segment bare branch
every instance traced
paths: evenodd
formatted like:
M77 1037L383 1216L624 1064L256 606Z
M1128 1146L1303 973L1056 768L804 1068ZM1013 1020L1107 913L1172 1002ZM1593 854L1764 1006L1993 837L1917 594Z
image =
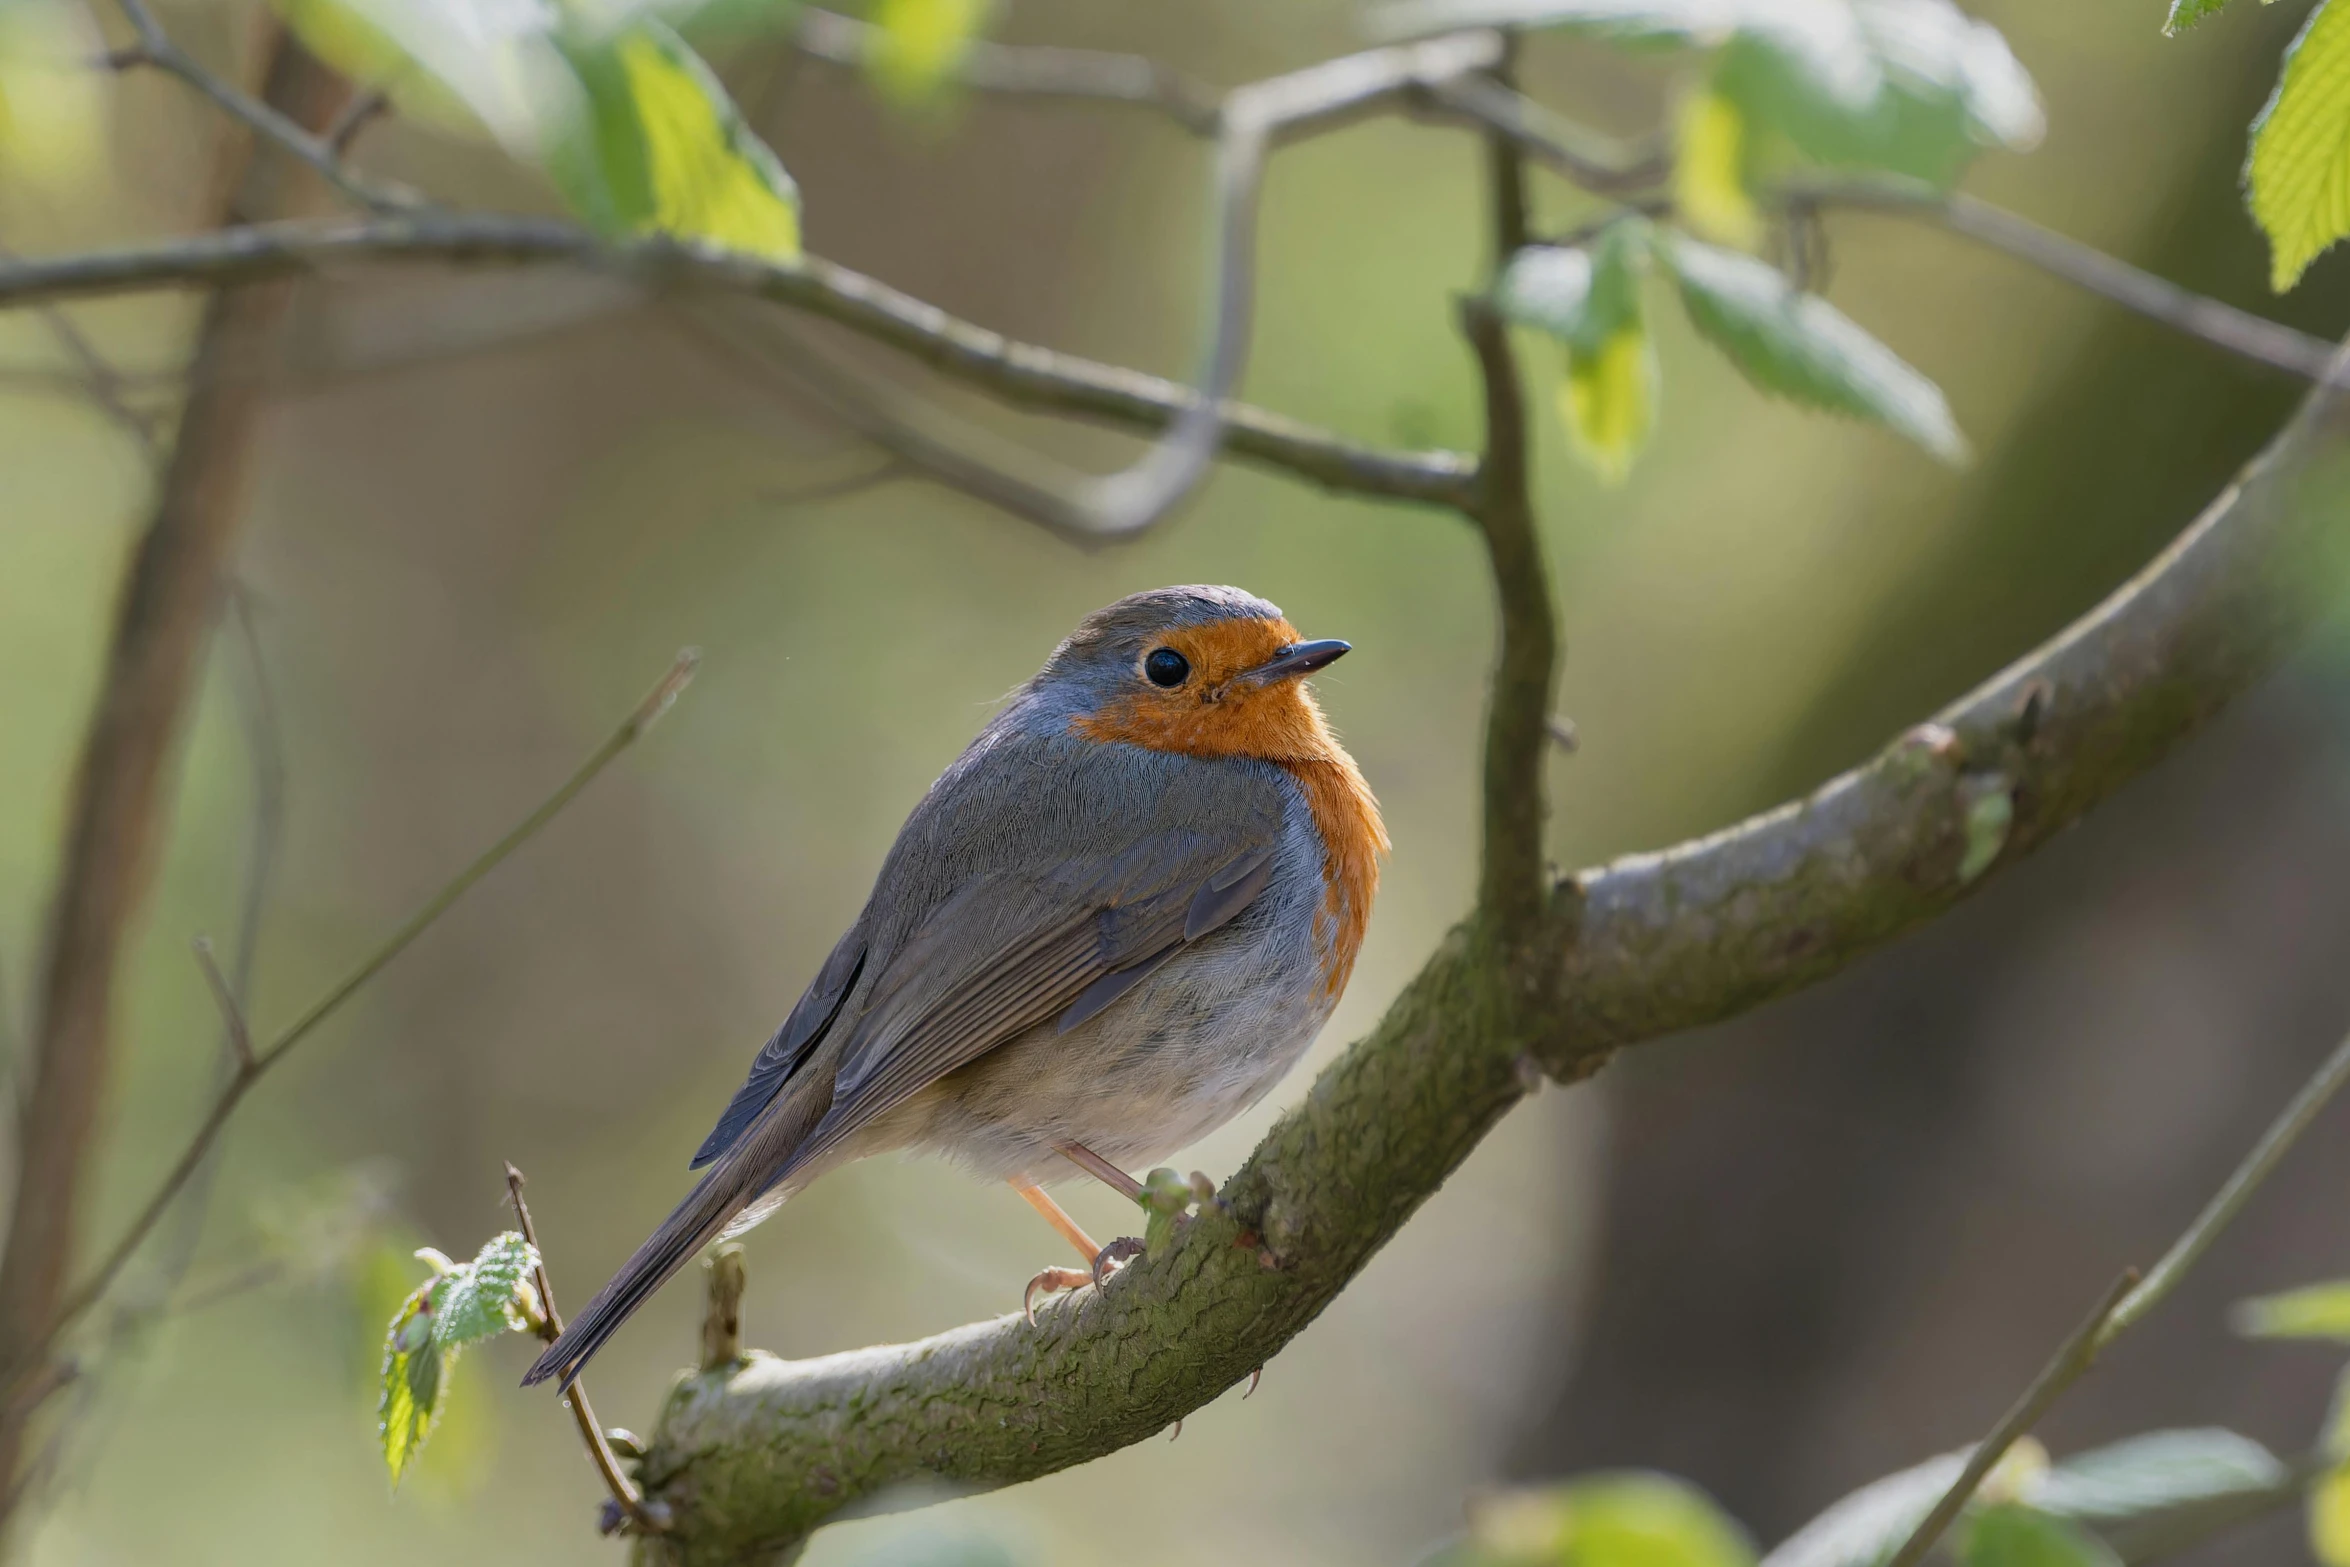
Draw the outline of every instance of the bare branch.
M1175 382L1003 338L847 268L811 256L795 266L772 263L703 245L662 238L613 247L571 223L516 217L418 213L357 223L269 224L141 246L0 265L0 307L169 287L200 286L304 273L336 263L370 261L469 266L504 264L569 265L677 288L754 297L831 320L1014 405L1085 416L1139 429L1160 430L1200 407L1197 394ZM1473 490L1475 461L1453 452L1394 452L1368 447L1248 405L1226 404L1216 419L1226 451L1343 493L1457 507Z
M977 39L954 70L952 79L965 89L998 95L1124 104L1157 110L1191 133L1210 138L1217 133L1220 115L1218 95L1154 60L1135 55L1056 47L1010 46ZM882 34L874 25L813 6L801 10L793 43L808 58L847 69L864 69L874 57Z
M249 1063L231 1078L167 1175L100 1264L66 1297L56 1311L49 1337L54 1338L99 1300L208 1155L231 1116L255 1083L447 912L467 891L546 826L661 715L689 682L698 663L698 653L687 649L631 715L545 800L438 891L384 941L264 1047L252 1052Z
M359 174L345 167L336 144L310 133L300 123L263 100L255 98L199 64L170 38L143 0L117 0L137 39L136 46L109 57L117 68L139 65L153 67L184 82L263 140L280 148L309 166L351 201L372 211L391 212L416 206L419 198L406 188Z
M606 1487L617 1516L640 1533L656 1533L668 1527L667 1507L648 1508L639 1490L620 1467L619 1460L597 1420L582 1381L575 1377L566 1387L561 1398L572 1413L592 1463ZM541 1309L536 1331L543 1342L552 1343L562 1332L562 1320L552 1293L551 1281L528 1205L523 1195L524 1176L510 1161L504 1166L508 1195L524 1239L536 1257L533 1278ZM601 1532L616 1532L616 1525Z
M1552 168L1583 189L1606 195L1627 195L1657 185L1669 176L1673 165L1669 143L1655 135L1628 146L1574 124L1490 76L1463 76L1433 85L1426 91L1432 107L1450 118L1467 121L1510 143L1518 152Z
M1482 300L1461 305L1462 327L1479 363L1486 417L1486 440L1478 499L1468 511L1484 535L1499 608L1501 641L1486 727L1483 803L1484 834L1479 910L1506 935L1504 963L1523 957L1516 945L1535 938L1543 920L1545 768L1552 740L1549 719L1559 659L1555 613L1533 505L1529 417L1507 326ZM1495 278L1528 239L1528 200L1523 153L1517 140L1496 129L1486 134L1491 272ZM1505 62L1485 84L1510 98Z
M1791 204L1870 211L1929 222L1974 240L2159 323L2235 355L2314 381L2326 376L2335 351L2332 343L2185 289L2007 211L1959 192L1945 193L1924 182L1885 177L1810 180L1784 186L1780 198Z
M250 1074L255 1068L254 1053L249 1028L241 1006L228 981L218 968L210 941L202 936L192 942L192 951L213 995L233 1050L237 1075Z
M391 114L392 104L389 95L380 87L371 87L356 94L336 119L325 128L319 139L339 159L347 155L360 133L377 120Z
M1016 1315L905 1344L787 1364L764 1356L689 1380L671 1400L642 1471L650 1495L675 1502L680 1524L646 1559L700 1567L784 1549L845 1507L913 1478L983 1489L1050 1473L1144 1439L1246 1378L1318 1314L1527 1089L1518 1066L1530 1050L1554 1076L1588 1076L1620 1047L1728 1016L1841 968L1992 880L1956 876L1966 845L1964 795L1996 774L2012 792L2015 819L1992 872L2071 823L2277 665L2328 606L2316 562L2350 542L2350 512L2337 476L2350 455L2350 397L2320 391L2251 468L2140 575L2053 641L1818 794L1701 841L1579 874L1553 889L1544 930L1559 956L1549 984L1508 1010L1494 1006L1490 961L1470 930L1446 941L1373 1032L1329 1068L1170 1247L1137 1261L1082 1303L1043 1306L1033 1330ZM1175 1336L1186 1352L1136 1358L1131 1345Z
M69 809L70 821L52 895L18 1166L4 1251L0 1249L0 1389L18 1388L40 1376L60 1324L100 1100L112 1057L112 998L126 931L143 902L170 791L169 764L242 518L247 473L261 413L257 385L249 379L200 388L187 399L150 520L126 566L101 688L80 751ZM223 291L208 302L198 336L197 367L247 361L273 340L291 298L288 281ZM341 100L341 81L280 33L271 53L265 92L275 116L325 118ZM281 165L246 148L229 151L224 185L234 210L268 213L288 202ZM0 1395L0 1483L14 1499L25 1477L27 1408ZM133 20L152 23L134 4Z
M53 302L37 307L50 333L74 364L75 370L62 381L84 397L134 440L150 464L161 462L163 451L159 414L134 407L127 394L127 378L101 353L68 311ZM20 259L15 251L0 245L0 264Z

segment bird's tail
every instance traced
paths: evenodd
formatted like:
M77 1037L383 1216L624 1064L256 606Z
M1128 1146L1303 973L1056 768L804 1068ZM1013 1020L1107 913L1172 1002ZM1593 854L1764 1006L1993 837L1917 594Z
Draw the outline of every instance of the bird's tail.
M714 1240L746 1202L745 1172L732 1160L711 1171L577 1315L525 1374L522 1385L530 1386L558 1376L566 1389L598 1350L649 1297L705 1245Z

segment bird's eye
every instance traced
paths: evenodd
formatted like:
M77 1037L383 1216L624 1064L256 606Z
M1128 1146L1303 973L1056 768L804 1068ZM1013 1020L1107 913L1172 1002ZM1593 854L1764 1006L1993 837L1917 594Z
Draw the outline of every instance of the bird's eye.
M1191 664L1182 654L1171 648L1162 647L1152 651L1144 660L1143 668L1146 676L1152 683L1163 688L1171 688L1181 685L1191 673Z

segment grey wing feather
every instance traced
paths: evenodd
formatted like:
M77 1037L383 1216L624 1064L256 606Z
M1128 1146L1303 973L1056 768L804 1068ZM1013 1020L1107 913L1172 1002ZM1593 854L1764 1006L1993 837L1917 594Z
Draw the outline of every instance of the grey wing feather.
M1000 874L982 878L949 900L889 965L893 979L867 1003L843 1062L831 1108L776 1178L823 1155L861 1125L996 1046L1065 1013L1111 979L1126 981L1098 997L1097 1012L1188 940L1229 922L1270 882L1273 848L1264 838L1176 832L1137 844L1100 873L1075 885L1069 872L1042 880ZM953 954L977 944L988 930L1013 932L974 963L955 964Z
M860 924L843 937L786 1019L756 1056L745 1080L688 1166L698 1170L714 1162L733 1146L833 1024L863 969L867 948Z

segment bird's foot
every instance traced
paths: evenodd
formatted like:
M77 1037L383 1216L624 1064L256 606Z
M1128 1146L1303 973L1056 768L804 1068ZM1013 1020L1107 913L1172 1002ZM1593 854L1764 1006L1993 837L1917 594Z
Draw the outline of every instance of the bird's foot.
M1039 1294L1054 1294L1083 1287L1096 1281L1095 1275L1086 1269L1049 1267L1037 1273L1028 1283L1023 1293L1023 1312L1030 1326L1036 1325L1035 1306Z
M1091 1267L1090 1282L1100 1286L1114 1270L1127 1261L1145 1254L1144 1240L1133 1237L1119 1237L1100 1249L1094 1259Z

